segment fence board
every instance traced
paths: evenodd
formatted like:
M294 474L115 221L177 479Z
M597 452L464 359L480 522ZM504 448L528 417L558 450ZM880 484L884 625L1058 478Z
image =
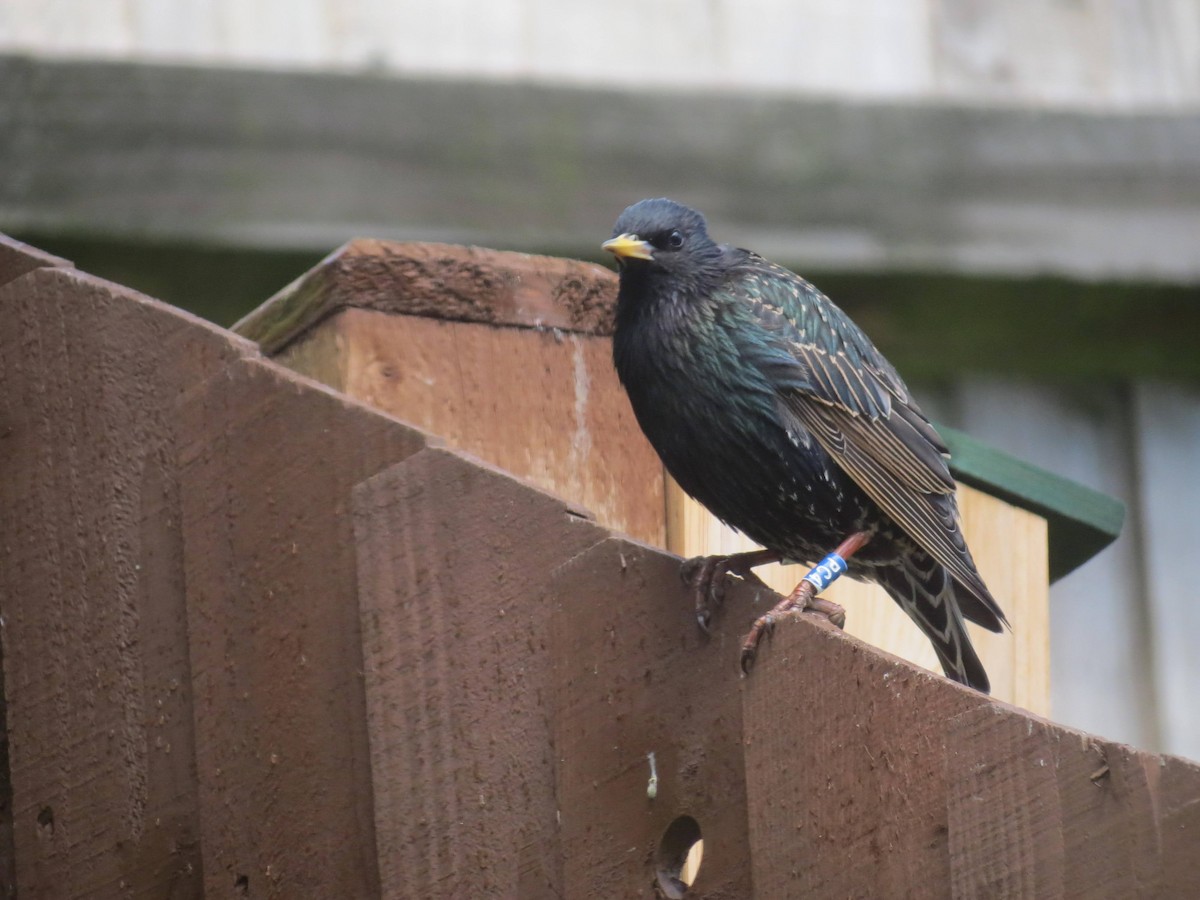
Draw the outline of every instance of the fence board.
M1154 791L1153 795L1158 816L1155 836L1160 842L1162 866L1161 885L1163 897L1193 898L1200 895L1200 864L1197 860L1196 849L1200 844L1200 766L1190 760L1169 756L1148 762L1146 775Z
M555 498L533 490L507 474L441 449L430 449L388 469L356 488L354 496L367 715L375 799L375 827L383 897L492 896L547 898L564 896L556 811L553 672L548 647L552 610L543 597L553 568L604 536L603 530Z
M270 363L252 361L237 365L193 393L184 406L180 461L189 649L194 675L197 768L207 893L222 897L243 886L253 896L365 897L379 893L368 757L350 491L356 483L425 446L423 435Z
M765 897L948 897L950 881L946 795L948 778L943 761L944 721L964 711L997 702L874 649L808 617L779 627L772 645L764 649L745 691L745 734L750 836L756 894Z
M952 892L955 899L1003 896L1058 898L1063 896L1063 843L1062 812L1055 784L1054 753L1042 728L1026 727L1032 723L997 716L992 708L983 708L964 713L951 725L945 753L948 787Z
M1044 721L1016 716L1004 707L985 707L965 713L950 723L945 759L951 782L948 794L954 893L955 898L1006 896L1101 898L1193 897L1200 891L1200 868L1192 860L1190 874L1185 873L1165 823L1182 811L1181 831L1197 818L1190 812L1200 789L1200 770L1193 764L1162 758ZM1169 765L1175 780L1168 786L1162 774Z
M5 470L0 482L0 612L11 775L13 832L0 856L8 859L7 887L29 896L73 897L88 894L157 897L199 897L201 866L192 734L192 689L186 645L179 484L173 458L178 438L175 405L180 394L251 349L249 344L138 294L64 268L40 268L0 288L0 438Z
M418 896L438 896L454 878L502 896L652 896L662 838L678 815L694 815L706 843L693 897L975 895L1011 888L1046 896L1199 896L1200 768L1184 760L1155 757L1046 723L880 653L808 615L783 621L748 681L736 676L740 638L760 606L748 585L732 585L712 638L698 634L674 557L608 534L570 506L451 451L427 449L426 435L255 356L249 344L155 302L59 266L27 271L0 289L0 442L7 470L0 482L0 610L11 820L0 822L0 873L6 889L34 896L405 896L414 868L425 880ZM648 751L657 753L658 792L647 796Z
M562 841L568 897L658 897L654 890L660 844L672 822L684 814L696 820L703 843L703 855L690 898L767 897L751 879L752 848L746 828L748 816L739 658L741 639L760 609L751 603L755 592L744 586L733 587L708 639L700 634L674 558L630 541L612 538L560 568L546 598L554 607L554 640L550 646L556 678L555 729ZM650 752L656 753L657 796L647 797Z

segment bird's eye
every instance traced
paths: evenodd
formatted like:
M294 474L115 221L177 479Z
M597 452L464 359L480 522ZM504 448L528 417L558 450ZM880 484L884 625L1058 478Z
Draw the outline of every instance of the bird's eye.
M674 230L668 235L667 244L671 249L678 249L682 247L684 243L684 237L680 231Z

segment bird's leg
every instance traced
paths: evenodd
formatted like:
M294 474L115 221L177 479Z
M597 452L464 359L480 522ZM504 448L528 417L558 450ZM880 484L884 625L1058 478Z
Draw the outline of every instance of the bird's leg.
M713 608L722 602L725 590L724 579L725 574L733 574L766 588L765 584L752 571L753 567L781 561L781 553L769 550L757 550L734 554L697 557L684 561L680 571L682 580L693 589L697 622L704 632L708 632Z
M834 552L825 558L805 576L791 593L767 613L755 621L743 644L741 655L741 665L743 672L748 674L753 665L759 644L764 634L770 634L780 616L786 612L812 610L828 617L831 622L839 628L845 627L845 611L841 606L831 601L817 597L817 593L846 571L846 561L870 540L871 534L867 532L856 532L845 539Z

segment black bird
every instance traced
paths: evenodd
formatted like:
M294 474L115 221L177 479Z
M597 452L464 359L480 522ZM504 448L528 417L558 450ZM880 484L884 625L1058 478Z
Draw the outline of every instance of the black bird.
M990 683L965 631L964 618L996 632L1008 621L980 577L962 535L946 447L894 369L850 318L805 279L749 251L713 242L701 214L669 199L648 199L623 211L605 248L617 257L620 271L613 351L615 366L644 432L679 485L725 523L745 533L767 550L690 561L701 627L707 626L709 597L718 599L725 572L751 577L750 567L777 560L816 562L837 548L850 577L879 583L931 640L947 677L987 693ZM759 639L783 610L813 608L844 620L839 607L814 595L826 582L819 576L805 581L753 629L743 650L743 668L752 664Z

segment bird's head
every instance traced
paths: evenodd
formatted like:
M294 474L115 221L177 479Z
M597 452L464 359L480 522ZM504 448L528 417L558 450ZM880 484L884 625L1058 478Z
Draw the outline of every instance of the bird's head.
M615 255L623 276L652 275L666 275L691 281L697 279L720 258L721 250L708 236L705 218L693 209L671 200L662 198L642 200L628 207L617 219L612 238L600 246Z

